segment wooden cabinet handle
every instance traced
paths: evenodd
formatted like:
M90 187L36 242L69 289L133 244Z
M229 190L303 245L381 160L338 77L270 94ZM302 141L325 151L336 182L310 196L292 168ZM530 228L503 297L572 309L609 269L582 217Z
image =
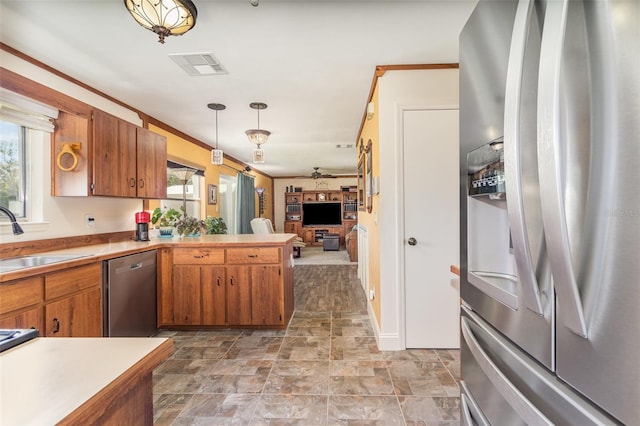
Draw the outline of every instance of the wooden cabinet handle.
M140 179L139 182L139 186L140 188L144 188L145 185L144 180L145 179Z
M134 188L136 183L135 180L135 178L131 178L131 180L130 187Z
M217 278L217 286L221 286L221 278L219 275Z
M53 327L53 332L54 334L59 332L60 328L60 322L57 318L53 318L54 328Z
M230 278L230 285L232 285L233 287L234 283L234 278L232 275Z
M256 258L259 256L255 254L251 254L253 255L248 255L249 258Z

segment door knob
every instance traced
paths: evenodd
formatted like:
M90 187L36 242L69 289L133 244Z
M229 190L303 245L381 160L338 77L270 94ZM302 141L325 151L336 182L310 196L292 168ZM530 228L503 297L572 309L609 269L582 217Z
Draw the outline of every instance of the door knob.
M418 245L417 244L417 240L414 238L412 237L408 239L408 244L412 246Z

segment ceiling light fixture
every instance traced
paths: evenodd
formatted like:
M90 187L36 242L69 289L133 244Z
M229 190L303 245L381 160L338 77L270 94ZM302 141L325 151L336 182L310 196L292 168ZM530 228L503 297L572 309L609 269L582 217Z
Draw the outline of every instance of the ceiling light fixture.
M267 109L267 104L259 102L253 102L249 105L252 109L256 109L258 112L258 125L257 129L250 129L245 132L250 142L257 144L259 150L261 145L267 142L268 138L271 133L269 131L260 129L259 113L261 109Z
M189 0L124 0L125 7L137 22L142 26L158 34L160 43L165 44L165 37L182 35L187 32L195 26L197 15L197 10L194 4Z
M211 152L211 163L215 165L222 165L224 157L222 150L218 149L218 111L226 109L225 105L217 103L211 103L207 105L209 109L215 110L216 121L215 128L216 129L215 136L215 148Z

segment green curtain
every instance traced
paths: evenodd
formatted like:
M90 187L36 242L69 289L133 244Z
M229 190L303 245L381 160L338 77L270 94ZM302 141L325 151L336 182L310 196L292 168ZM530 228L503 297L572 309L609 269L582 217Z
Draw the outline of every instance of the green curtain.
M251 234L252 230L250 222L255 216L255 191L254 178L243 173L238 173L237 180L236 220L238 233L241 234Z

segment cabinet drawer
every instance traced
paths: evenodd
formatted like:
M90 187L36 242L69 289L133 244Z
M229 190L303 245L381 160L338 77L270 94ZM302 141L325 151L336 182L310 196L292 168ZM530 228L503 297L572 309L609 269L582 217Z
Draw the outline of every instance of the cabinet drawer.
M44 297L42 282L42 277L36 277L4 284L0 284L0 315L30 306L38 304L42 302Z
M267 247L263 248L233 248L227 249L227 264L246 264L269 263L279 263L280 259L279 253L280 249L276 247Z
M224 264L224 249L194 248L193 249L187 248L178 248L173 250L173 264Z
M97 263L89 265L70 269L46 275L45 278L45 300L51 300L69 294L93 287L101 287L101 263Z

